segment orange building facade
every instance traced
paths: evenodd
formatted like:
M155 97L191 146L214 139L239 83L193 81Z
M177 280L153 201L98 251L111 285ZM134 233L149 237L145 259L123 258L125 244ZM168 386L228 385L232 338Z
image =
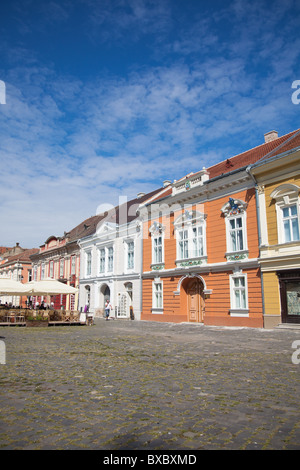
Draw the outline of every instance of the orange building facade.
M275 135L260 146L199 172L190 174L180 180L166 186L155 199L149 200L140 207L140 215L143 225L143 271L142 278L143 294L141 319L150 321L181 322L192 322L213 325L249 327L263 327L263 310L262 287L259 260L259 236L257 196L255 183L249 171L249 166L264 157L268 158L277 146L291 135L279 138Z

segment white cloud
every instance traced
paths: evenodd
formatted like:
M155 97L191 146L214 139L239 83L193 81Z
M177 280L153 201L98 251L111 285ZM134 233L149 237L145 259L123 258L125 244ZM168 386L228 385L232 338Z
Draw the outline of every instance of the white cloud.
M0 188L1 227L0 244L11 246L15 239L25 246L38 246L51 234L61 234L95 213L99 204L117 204L119 196L134 197L139 191L152 191L166 179L178 179L184 174L212 164L263 142L263 133L275 128L280 132L288 132L298 125L288 127L295 117L296 107L292 105L289 70L297 70L299 43L295 49L289 47L287 25L281 36L271 30L278 25L278 3L268 17L258 2L241 10L241 3L237 1L210 17L204 13L196 19L190 32L182 26L176 39L164 42L157 56L167 59L160 64L132 68L132 72L120 77L116 75L99 75L85 82L75 77L59 73L52 67L39 64L29 51L23 66L15 64L20 60L20 48L12 49L10 68L6 74L7 104L0 107L0 121L1 147L0 153L2 184ZM119 27L110 33L112 41L136 25L138 37L151 31L165 34L172 28L170 3L164 1L157 11L153 2L120 1L113 4L119 7L112 16L111 2L90 3L94 13L94 26L105 25L105 32L113 24ZM222 20L231 25L232 15L241 20L229 34L231 41L226 41L217 27ZM59 5L53 2L49 6L52 12L51 21L58 21ZM62 5L65 12L61 20L67 21L72 5L67 2ZM266 70L261 78L259 65L267 61ZM294 6L291 1L282 13L287 13ZM287 129L282 130L283 115ZM160 20L153 30L153 25L159 16ZM166 53L171 51L173 55L166 57Z

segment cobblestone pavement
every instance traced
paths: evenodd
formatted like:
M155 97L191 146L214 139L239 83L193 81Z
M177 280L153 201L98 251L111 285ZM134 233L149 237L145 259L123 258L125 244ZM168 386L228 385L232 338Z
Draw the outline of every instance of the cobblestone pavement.
M42 328L0 327L0 338L6 345L6 364L0 366L0 450L33 449L176 450L227 449L300 449L299 383L300 365L293 363L292 354L298 353L292 346L294 341L300 340L300 330L234 329L199 325L113 320L107 322L99 318L94 326L66 326Z

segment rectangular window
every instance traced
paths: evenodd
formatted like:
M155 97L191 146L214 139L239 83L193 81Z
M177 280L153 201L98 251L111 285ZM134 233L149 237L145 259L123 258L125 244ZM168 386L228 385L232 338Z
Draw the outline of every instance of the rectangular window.
M104 273L105 271L105 249L103 248L104 249L100 249L99 258L99 271L100 273Z
M76 258L77 257L73 256L71 258L71 275L75 275L76 271Z
M162 252L162 236L156 236L158 237L154 237L153 242L153 263L162 263L163 259Z
M284 233L284 241L286 242L297 241L299 240L299 225L297 209L296 203L295 205L290 205L292 206L282 208L282 217Z
M134 242L129 242L127 245L127 268L129 269L133 269L134 267Z
M232 275L231 278L231 314L243 314L248 313L248 305L247 282L247 275Z
M44 262L41 266L41 279L44 279L45 277L45 266Z
M163 305L162 294L162 283L160 282L155 282L153 285L153 308L156 309L162 309Z
M63 277L64 275L64 260L62 257L60 260L60 277Z
M203 226L192 227L192 250L191 257L198 257L203 256L204 252L204 243L203 230Z
M49 266L49 277L52 278L54 277L54 261L50 261Z
M230 247L230 251L240 251L244 250L243 231L243 222L242 217L238 217L230 219L229 220L229 225Z
M87 252L86 257L86 274L87 276L91 275L91 252Z
M113 270L113 247L109 247L108 250L108 272L112 272Z
M188 230L180 230L179 233L179 259L184 259L189 257L188 242Z
M36 281L37 279L37 268L36 264L33 268L33 280Z

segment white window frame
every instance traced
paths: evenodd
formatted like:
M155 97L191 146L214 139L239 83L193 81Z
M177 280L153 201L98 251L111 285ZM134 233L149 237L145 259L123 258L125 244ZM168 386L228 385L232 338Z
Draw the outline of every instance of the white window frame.
M227 248L227 253L236 253L243 252L247 250L247 246L246 225L246 213L245 212L232 216L228 216L226 219L226 226ZM234 246L233 241L232 235L233 231L237 235L238 232L241 232L242 236L242 247L238 247L238 240L236 236L236 243L235 241L236 246ZM242 224L242 227L237 227L237 220L240 219ZM232 220L235 224L235 228L233 230L231 224Z
M231 302L230 315L233 316L243 316L241 317L249 316L248 292L248 286L247 273L238 272L230 275L230 298ZM236 292L240 292L245 291L245 306L237 305L236 301L237 297L236 296ZM244 286L236 286L234 282L238 279L244 279Z
M150 228L152 247L152 265L164 265L165 254L164 251L164 235L165 227L164 227L159 223L155 221ZM158 247L161 247L161 258L160 260L157 256L158 251L157 250ZM160 239L161 237L161 244L159 245L155 242Z
M194 259L195 260L201 259L205 261L207 256L206 247L206 227L205 214L193 211L186 211L184 215L178 217L174 224L176 236L176 261L181 261ZM194 249L194 242L195 238L194 233L195 228L197 232L196 241L201 239L202 253L196 253ZM202 233L199 238L198 231L200 228ZM183 233L186 237L181 237Z
M102 247L98 249L99 253L98 260L99 258L99 268L98 270L99 274L104 274L106 271L106 251L105 247ZM104 252L104 257L103 255Z
M114 247L112 246L108 246L107 249L107 271L108 273L112 273L114 270ZM110 257L110 250L112 251L112 255ZM111 257L112 261L110 259Z
M221 209L221 211L225 217L226 239L226 255L229 260L232 255L235 255L244 257L248 257L247 225L247 220L246 211L248 204L241 200L229 197L229 202L225 203ZM239 230L242 234L242 241L243 247L233 246L232 235L231 237L232 231L231 221L234 221L235 225L235 234ZM241 219L242 227L237 230L236 225L238 219Z
M45 279L45 275L46 267L44 261L41 265L41 280Z
M282 228L284 243L295 242L299 241L299 236L300 232L299 227L299 209L297 204L295 203L296 204L291 204L281 207L281 212ZM284 211L285 210L289 210L289 213L292 207L296 207L296 214L294 215L290 214L286 217L285 218ZM294 230L292 226L292 220L295 220L298 233L297 237L294 237ZM289 232L289 239L288 241L286 237L285 222L288 222Z
M49 265L49 276L50 278L54 278L54 261L52 260L50 260Z
M90 251L86 251L85 256L85 269L86 277L90 277L91 276L92 268L92 254L91 249Z
M135 244L134 240L127 240L125 243L125 267L127 272L129 271L133 271L135 267Z
M151 310L153 314L162 314L163 312L163 283L161 279L157 278L153 281L152 286L152 308ZM159 303L157 302L158 298L157 294L159 294L160 292L160 301ZM160 290L157 289L158 286L160 286Z
M299 239L295 240L287 241L285 239L284 224L283 209L296 205L297 210L298 226L299 237L300 235L300 205L299 192L300 188L293 184L283 184L272 191L271 196L270 194L271 199L275 199L276 206L277 224L277 228L278 244L283 244L299 242Z
M59 263L59 277L64 277L65 260L64 258L60 258Z
M75 275L76 273L76 257L77 256L73 255L71 257L71 275Z

